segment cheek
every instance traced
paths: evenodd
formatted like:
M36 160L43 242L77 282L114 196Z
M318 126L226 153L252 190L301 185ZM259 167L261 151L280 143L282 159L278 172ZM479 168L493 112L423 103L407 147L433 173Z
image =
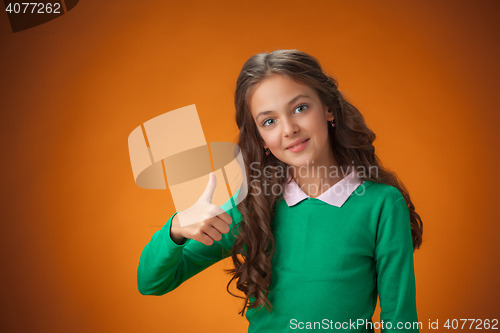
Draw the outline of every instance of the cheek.
M269 139L269 136L267 132L260 129L258 129L258 133L261 139L265 141L267 143Z
M304 117L303 121L302 122L302 128L308 133L312 135L318 136L322 134L324 132L326 133L328 129L327 130L326 124L327 126L327 121L320 115L315 114L311 114L310 117Z
M272 149L280 149L281 145L279 139L275 138L270 138L268 142L269 147Z
M317 139L319 144L321 145L325 143L329 140L328 128L321 123L322 124L316 124L314 134Z
M261 137L270 148L271 149L273 149L273 147L279 146L279 137L271 131L261 131L259 132L261 136Z

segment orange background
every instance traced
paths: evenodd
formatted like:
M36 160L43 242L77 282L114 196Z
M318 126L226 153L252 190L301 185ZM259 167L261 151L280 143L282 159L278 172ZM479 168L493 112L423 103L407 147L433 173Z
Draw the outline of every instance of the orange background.
M500 300L498 189L499 151L498 147L500 54L499 1L370 0L307 2L302 1L248 2L222 1L189 1L181 5L176 1L81 1L71 12L43 25L12 34L5 13L0 13L0 73L1 217L0 332L246 332L249 323L237 314L243 302L227 293L226 285L230 278L222 269L232 267L228 258L189 280L169 294L160 297L139 295L136 284L136 271L142 248L175 211L169 191L147 190L135 186L126 143L131 130L159 114L195 103L208 141L236 141L233 100L236 78L244 62L255 53L293 47L318 57L325 69L339 79L340 88L364 115L368 125L377 135L376 150L383 163L396 172L408 188L424 224L424 246L415 253L418 316L426 329L428 321L467 318L500 319Z

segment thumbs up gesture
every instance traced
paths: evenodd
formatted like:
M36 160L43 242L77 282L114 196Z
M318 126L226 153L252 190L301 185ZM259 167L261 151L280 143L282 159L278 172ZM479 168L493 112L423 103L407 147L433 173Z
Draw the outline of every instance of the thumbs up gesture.
M209 175L209 180L205 190L201 196L194 205L187 209L176 214L172 221L170 233L172 240L179 245L183 243L186 238L196 240L208 246L212 245L214 241L220 241L223 233L225 234L229 232L232 219L222 208L216 205L212 204L212 199L217 183L215 174L212 171Z

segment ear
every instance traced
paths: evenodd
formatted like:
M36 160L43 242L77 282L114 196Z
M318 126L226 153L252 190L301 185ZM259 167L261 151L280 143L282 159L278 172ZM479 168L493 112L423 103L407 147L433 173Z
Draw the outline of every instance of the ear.
M268 148L264 140L259 137L259 145L263 147L264 149Z
M334 120L334 116L332 111L328 109L327 110L325 115L327 120L327 121L331 121Z

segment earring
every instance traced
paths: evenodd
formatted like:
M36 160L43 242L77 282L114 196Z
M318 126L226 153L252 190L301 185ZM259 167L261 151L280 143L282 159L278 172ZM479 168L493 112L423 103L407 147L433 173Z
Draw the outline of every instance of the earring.
M331 126L334 127L335 127L334 120L331 121Z
M270 152L269 148L265 148L266 157L267 156L271 153Z

